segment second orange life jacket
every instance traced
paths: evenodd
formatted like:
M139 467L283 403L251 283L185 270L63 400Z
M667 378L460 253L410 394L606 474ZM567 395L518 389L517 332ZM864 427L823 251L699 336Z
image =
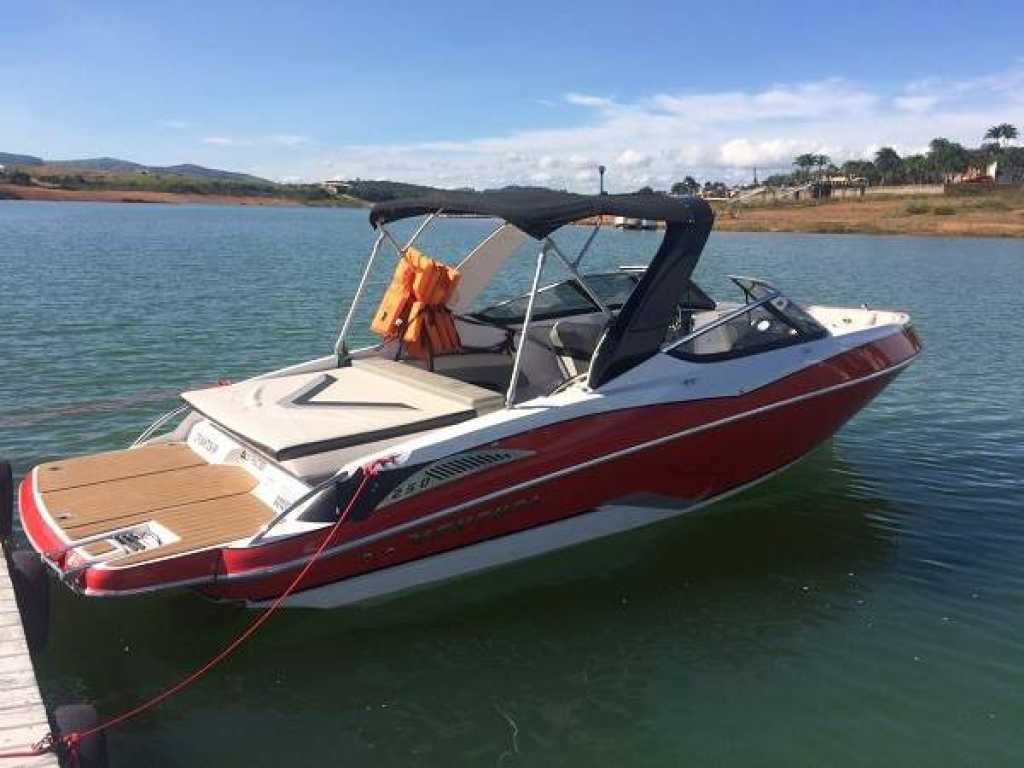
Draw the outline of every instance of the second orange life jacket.
M374 317L371 328L387 340L401 338L411 356L425 359L435 355L459 351L461 343L453 318L446 305L452 296L461 276L457 270L432 259L415 248L408 248L397 266L389 286Z

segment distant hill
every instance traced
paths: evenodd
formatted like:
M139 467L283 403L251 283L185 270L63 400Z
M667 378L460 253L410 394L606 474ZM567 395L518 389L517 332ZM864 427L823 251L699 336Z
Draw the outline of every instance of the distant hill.
M253 185L276 186L275 182L248 174L209 168L193 164L182 164L166 167L145 165L131 161L109 157L88 158L64 160L46 160L32 156L0 152L0 165L46 166L51 169L65 171L91 171L111 173L159 173L191 178L232 182Z
M175 174L185 176L232 181L256 184L274 185L275 182L248 174L208 168L194 164L180 164L175 166L159 167L149 167L148 171Z
M118 172L142 170L146 167L140 164L115 158L105 157L93 158L69 160L52 160L46 161L46 165L72 170L88 170Z
M180 196L241 199L243 204L298 204L335 207L361 206L366 203L346 194L340 194L320 184L288 184L278 183L249 174L210 168L194 164L182 164L166 167L145 165L116 158L105 157L50 161L27 155L0 152L0 195L17 199L71 199L120 200L110 197L112 193L127 194L129 200L174 201L173 194Z
M383 180L369 180L357 179L344 182L344 186L349 194L359 199L371 202L379 202L401 198L422 196L439 190L435 187Z
M0 152L0 165L8 166L19 165L42 165L44 161L41 158L33 156Z

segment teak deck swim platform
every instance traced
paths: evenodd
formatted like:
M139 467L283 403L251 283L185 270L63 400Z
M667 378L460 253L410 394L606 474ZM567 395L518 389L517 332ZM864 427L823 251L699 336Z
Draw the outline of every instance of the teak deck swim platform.
M112 566L125 566L225 543L250 535L271 519L274 510L250 493L258 482L241 466L208 464L185 443L164 443L47 463L39 467L39 492L57 527L70 545L89 540L88 553L98 556L121 548L124 554L111 561ZM162 543L145 542L136 527L146 523Z

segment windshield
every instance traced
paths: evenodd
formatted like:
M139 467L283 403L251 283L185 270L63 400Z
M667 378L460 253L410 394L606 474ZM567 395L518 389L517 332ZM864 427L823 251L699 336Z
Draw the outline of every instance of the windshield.
M765 282L747 278L732 277L733 281L744 291L747 309L742 307L733 317L719 313L725 322L705 321L706 327L669 350L670 355L694 361L719 360L744 356L820 338L827 334L826 330L797 304L779 293L777 289ZM693 325L680 328L679 336L691 334Z
M544 287L538 291L534 304L533 319L540 320L601 311L573 278ZM627 272L584 274L587 285L609 309L619 309L626 301L639 280L639 273ZM524 320L529 300L529 294L495 304L476 312L475 316L488 322L504 325L520 323Z

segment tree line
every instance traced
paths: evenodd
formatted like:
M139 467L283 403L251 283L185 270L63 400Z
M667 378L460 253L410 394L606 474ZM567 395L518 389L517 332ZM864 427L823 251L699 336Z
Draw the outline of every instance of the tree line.
M805 153L793 158L794 171L786 174L775 174L762 179L761 183L768 186L794 186L833 176L844 176L851 179L862 179L869 185L944 183L972 168L984 169L994 161L998 162L1000 175L1012 183L1024 183L1024 148L1010 144L1019 137L1018 129L1010 123L1001 123L988 129L978 147L968 148L957 142L941 137L931 140L927 153L902 156L891 146L880 147L871 160L850 160L836 166L828 155ZM690 175L673 184L670 191L674 194L694 194L701 192L710 196L725 195L725 183L708 181L702 185Z

